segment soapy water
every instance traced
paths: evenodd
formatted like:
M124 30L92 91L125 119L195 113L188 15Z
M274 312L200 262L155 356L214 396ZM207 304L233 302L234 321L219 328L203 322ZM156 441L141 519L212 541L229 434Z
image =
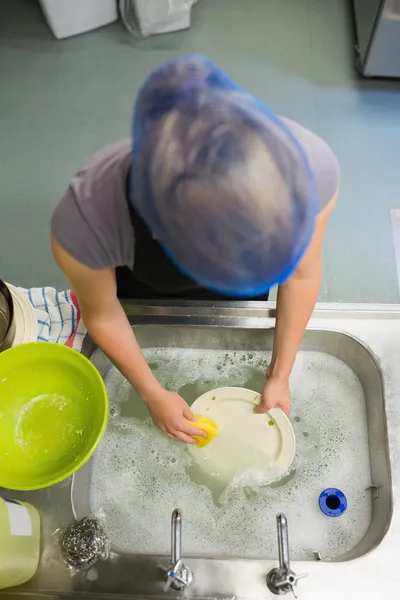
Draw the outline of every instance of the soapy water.
M239 475L227 489L218 488L218 482L205 481L191 461L185 445L170 440L152 425L145 407L129 383L113 368L106 381L110 402L110 419L107 431L94 458L90 494L91 510L105 509L107 533L116 549L125 552L161 554L170 552L170 520L173 509L182 508L184 516L184 554L270 558L277 555L275 514L284 512L289 520L292 559L312 559L314 551L319 551L324 559L336 557L352 549L363 537L371 521L371 496L366 490L371 483L365 404L361 385L352 370L337 358L318 352L300 352L291 377L293 407L291 417L297 440L297 453L290 472L279 481L259 487L256 472L253 477ZM145 355L159 381L168 389L178 391L189 404L207 390L232 385L260 391L265 379L265 371L269 357L265 352L241 352L163 348L146 350ZM327 487L338 487L347 495L348 509L341 518L331 519L321 513L318 504L319 493Z

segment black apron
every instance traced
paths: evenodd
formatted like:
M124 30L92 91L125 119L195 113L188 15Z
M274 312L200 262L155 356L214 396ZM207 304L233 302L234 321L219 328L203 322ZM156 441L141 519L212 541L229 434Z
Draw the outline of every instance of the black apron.
M116 268L117 291L118 297L122 299L176 299L221 301L225 300L234 301L239 299L235 297L229 297L207 290L185 275L178 269L165 253L158 241L154 239L150 230L129 201L129 176L126 187L126 199L135 239L135 258L133 268L121 267ZM269 293L247 300L267 301Z

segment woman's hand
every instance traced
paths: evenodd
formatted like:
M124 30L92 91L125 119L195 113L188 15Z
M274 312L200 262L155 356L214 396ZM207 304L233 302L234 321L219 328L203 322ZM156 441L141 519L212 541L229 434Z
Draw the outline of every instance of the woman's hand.
M154 424L172 439L178 439L189 444L196 444L196 440L192 437L193 435L207 437L204 431L193 426L188 421L196 421L196 418L183 398L174 392L170 392L160 388L157 392L153 393L145 401L151 415Z
M279 408L288 415L291 409L291 401L289 385L289 381L287 377L281 378L273 375L271 368L270 366L267 370L267 380L263 388L261 395L261 403L257 406L255 408L254 412L258 414L264 413L273 408Z

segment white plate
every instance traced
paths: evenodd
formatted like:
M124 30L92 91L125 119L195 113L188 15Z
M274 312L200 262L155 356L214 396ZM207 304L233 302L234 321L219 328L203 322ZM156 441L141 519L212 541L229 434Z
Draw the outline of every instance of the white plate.
M36 315L34 308L24 294L11 284L6 284L10 291L13 299L14 307L14 317L16 324L16 331L13 346L28 342L37 341L38 327Z
M202 395L190 406L194 413L213 419L219 426L220 435L203 449L189 444L188 449L197 466L210 477L215 478L227 485L235 478L248 475L248 480L262 484L270 483L283 475L289 470L295 455L295 435L288 417L279 409L271 409L268 413L260 415L253 413L254 406L260 402L260 395L250 390L234 387L214 389Z

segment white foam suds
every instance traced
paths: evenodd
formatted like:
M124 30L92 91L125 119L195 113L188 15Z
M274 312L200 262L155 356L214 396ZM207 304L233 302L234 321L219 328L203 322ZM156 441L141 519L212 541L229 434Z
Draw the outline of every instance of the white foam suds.
M183 541L185 554L233 556L274 557L277 553L275 514L283 511L289 519L291 552L294 559L312 559L314 551L319 551L324 559L340 555L354 547L363 536L371 520L370 474L366 418L363 391L354 373L340 360L321 353L300 351L291 379L293 406L291 418L297 436L297 454L291 473L280 482L268 487L243 487L240 483L227 489L218 503L214 502L218 494L193 480L194 471L186 448L179 443L170 441L146 420L140 400L120 374L114 368L106 381L113 418L95 456L90 494L91 510L105 509L106 525L111 541L122 551L142 553L168 553L170 548L170 519L173 508L182 508L184 516L184 530ZM175 349L150 349L144 352L159 381L170 390L178 390L189 403L206 390L227 385L235 385L260 391L268 358L264 352L245 352ZM332 520L321 513L318 506L319 492L328 487L339 487L348 497L348 510L342 517Z

